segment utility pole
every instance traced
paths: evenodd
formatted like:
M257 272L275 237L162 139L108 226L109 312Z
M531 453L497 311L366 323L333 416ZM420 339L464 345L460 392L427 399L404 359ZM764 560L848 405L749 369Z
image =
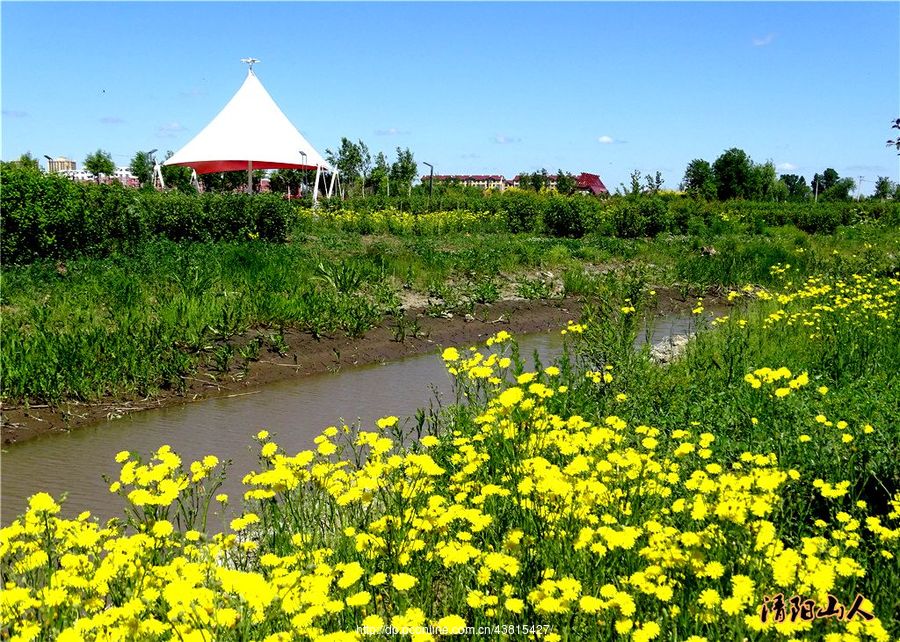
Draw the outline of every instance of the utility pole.
M429 163L423 161L423 165L424 164L430 167L429 186L429 212L431 209L433 190L433 166Z

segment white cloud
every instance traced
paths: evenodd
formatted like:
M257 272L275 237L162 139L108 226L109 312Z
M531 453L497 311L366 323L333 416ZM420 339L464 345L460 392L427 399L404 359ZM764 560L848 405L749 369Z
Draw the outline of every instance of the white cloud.
M602 135L597 139L599 143L604 144L611 144L615 142L615 140L610 136L606 135Z
M376 130L376 135L383 136L389 136L404 135L410 132L394 127L389 128Z
M155 135L160 138L173 138L185 130L185 127L178 122L175 121L159 126Z
M205 89L198 87L194 87L190 89L184 90L179 92L180 96L187 98L194 98L207 95L207 91Z
M496 134L493 140L497 144L510 144L517 143L521 142L521 138L508 136L501 134Z
M760 38L756 37L752 38L752 42L753 46L760 47L766 46L770 44L774 41L775 37L775 33L770 33L765 36Z
M793 171L798 169L798 166L792 163L788 162L777 164L776 168L780 171Z

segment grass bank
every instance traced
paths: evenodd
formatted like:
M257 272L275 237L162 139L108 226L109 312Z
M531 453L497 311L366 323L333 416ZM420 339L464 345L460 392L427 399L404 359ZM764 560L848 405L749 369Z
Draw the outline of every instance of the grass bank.
M595 235L572 239L499 232L452 232L423 236L409 231L364 235L323 220L298 224L289 243L155 241L141 244L128 254L37 263L4 269L2 295L2 398L6 403L57 404L64 400L92 401L185 390L185 381L201 367L229 378L267 352L284 353L286 331L301 331L316 337L358 337L392 317L404 324L402 307L421 306L431 316L464 315L479 305L507 298L546 299L563 296L604 296L621 278L631 281L637 291L651 286L671 286L687 297L739 284L772 284L771 266L789 263L803 274L847 275L857 272L889 273L898 266L900 231L874 222L839 228L830 235L807 234L791 226L767 229L761 234L733 233L629 239Z

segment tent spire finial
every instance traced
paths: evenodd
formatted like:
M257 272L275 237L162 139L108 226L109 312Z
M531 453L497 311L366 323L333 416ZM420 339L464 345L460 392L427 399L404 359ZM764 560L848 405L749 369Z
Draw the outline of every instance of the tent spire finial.
M249 66L249 70L252 74L253 69L253 65L256 63L261 62L260 60L252 57L247 57L249 58L242 58L241 61Z

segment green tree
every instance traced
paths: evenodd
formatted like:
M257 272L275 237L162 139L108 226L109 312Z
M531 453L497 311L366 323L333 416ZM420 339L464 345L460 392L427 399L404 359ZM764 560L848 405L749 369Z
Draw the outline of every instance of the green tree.
M768 201L775 200L774 193L777 181L776 171L774 165L770 160L761 164L751 163L748 181L746 197L754 200L763 201Z
M712 166L719 200L726 200L740 198L747 198L750 188L752 165L751 159L743 150L736 148L731 148L718 157Z
M39 161L29 152L26 152L21 155L17 161L12 162L22 168L34 171L40 171Z
M560 194L569 195L573 195L577 187L577 180L571 173L565 172L559 169L556 177L557 181L557 190Z
M658 194L664 184L664 180L660 171L656 171L655 175L646 174L645 177L646 190L649 194L654 195Z
M635 197L640 196L642 192L641 181L641 174L640 170L636 169L630 174L630 189L623 184L620 184L622 192L627 196Z
M152 184L153 170L155 163L151 154L143 151L138 151L132 159L129 166L130 171L137 177L141 187L146 187Z
M326 148L326 158L331 165L337 169L343 185L348 186L359 183L361 177L364 183L366 175L371 165L371 158L368 148L362 140L355 143L343 136L337 153Z
M375 158L374 165L369 176L369 182L374 194L389 194L390 190L390 175L391 169L384 152L379 152Z
M548 184L549 175L546 169L542 169L531 174L529 178L531 185L531 187L534 191L539 192L546 188Z
M826 189L824 193L820 195L823 200L830 201L843 201L850 200L851 194L856 186L855 181L850 177L838 179L833 185Z
M418 170L413 154L408 148L402 150L397 146L396 151L397 157L395 161L391 166L390 177L391 184L396 185L399 194L401 188L405 188L408 194L411 192L412 183L416 178Z
M874 199L885 200L890 199L895 189L894 183L887 176L878 176L875 185L873 196Z
M834 168L827 168L821 175L817 173L814 176L812 182L812 189L819 194L821 194L835 186L841 178Z
M115 166L110 153L98 148L97 151L87 156L84 162L84 167L89 171L95 175L98 183L100 182L101 175L109 175L113 174L115 170Z
M786 187L788 200L797 201L808 199L810 195L810 189L806 182L805 177L793 174L784 174L779 177L779 181Z
M682 183L685 190L690 196L707 199L715 199L717 192L714 172L710 163L702 159L694 159L687 166Z

